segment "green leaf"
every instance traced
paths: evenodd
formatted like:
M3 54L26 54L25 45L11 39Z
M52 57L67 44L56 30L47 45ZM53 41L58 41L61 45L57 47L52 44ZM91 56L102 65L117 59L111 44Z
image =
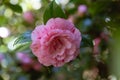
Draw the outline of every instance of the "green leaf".
M22 13L22 9L21 6L17 5L13 5L8 3L6 3L6 7L7 6L13 10L14 11L20 13Z
M99 1L94 2L90 5L89 9L90 15L91 13L93 17L94 16L100 14L101 15L107 12L106 9L107 11L107 6L109 6L111 1L109 0L103 1L105 2L101 1L97 0ZM99 4L99 5L98 6L98 4Z
M1 77L0 75L0 80L5 80Z
M4 45L0 45L0 52L5 53L7 52L7 47Z
M50 18L54 18L58 17L62 18L66 18L66 16L62 9L61 10L60 6L59 6L54 2L56 1L52 1L47 7L45 11L43 16L44 22L45 24Z
M31 31L28 31L24 33L19 36L15 41L13 45L13 46L19 44L23 44L31 42Z
M93 45L92 38L88 35L82 35L82 38L81 47L93 47Z
M0 16L0 25L4 25L7 21L7 20L4 16Z

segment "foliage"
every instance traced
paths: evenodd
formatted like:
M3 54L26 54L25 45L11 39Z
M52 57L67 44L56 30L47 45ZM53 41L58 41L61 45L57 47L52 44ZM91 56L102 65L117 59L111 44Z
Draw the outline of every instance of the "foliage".
M60 6L57 5L55 1L54 1L50 3L46 9L44 13L43 20L44 18L44 23L45 23L51 18L57 18L55 17L65 18L66 17L64 13L60 7ZM49 14L48 15L48 13L49 13Z

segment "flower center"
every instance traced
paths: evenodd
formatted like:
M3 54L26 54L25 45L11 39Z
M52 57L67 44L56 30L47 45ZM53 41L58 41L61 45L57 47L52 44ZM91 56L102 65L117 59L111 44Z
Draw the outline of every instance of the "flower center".
M57 37L53 39L50 45L51 45L50 48L51 53L56 53L61 52L61 49L65 47L63 47L64 45L61 38L59 37Z

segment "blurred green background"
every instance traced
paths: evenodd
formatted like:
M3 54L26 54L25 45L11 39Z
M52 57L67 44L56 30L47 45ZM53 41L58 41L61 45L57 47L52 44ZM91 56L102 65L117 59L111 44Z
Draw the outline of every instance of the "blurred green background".
M51 67L46 67L39 63L36 58L32 53L29 47L31 42L30 43L29 37L30 39L30 32L38 25L44 24L43 19L44 12L52 0L0 0L0 80L119 80L120 78L120 24L120 1L118 0L55 0L58 5L63 9L66 15L66 19L67 19L75 24L77 28L81 31L82 35L82 39L79 56L73 61L63 66L58 68L50 66ZM21 33L24 33L25 38L28 37L28 39L23 39L25 40L20 42L21 44L14 45L16 38L23 34Z

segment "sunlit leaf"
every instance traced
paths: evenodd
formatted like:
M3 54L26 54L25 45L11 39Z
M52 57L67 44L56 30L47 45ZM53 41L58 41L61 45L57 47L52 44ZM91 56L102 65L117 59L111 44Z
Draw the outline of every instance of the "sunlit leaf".
M4 16L0 16L0 25L2 25L6 23L7 21L7 20Z
M56 1L52 1L48 6L45 11L44 13L43 20L44 18L44 23L46 23L50 18L54 18L58 17L62 18L66 18L66 17L63 11L60 7L61 6L59 6L54 2Z
M15 40L14 45L27 43L31 42L31 31L28 31L22 34Z
M5 5L7 6L13 10L14 11L20 13L22 12L22 10L21 6L17 5L13 5L8 3Z

